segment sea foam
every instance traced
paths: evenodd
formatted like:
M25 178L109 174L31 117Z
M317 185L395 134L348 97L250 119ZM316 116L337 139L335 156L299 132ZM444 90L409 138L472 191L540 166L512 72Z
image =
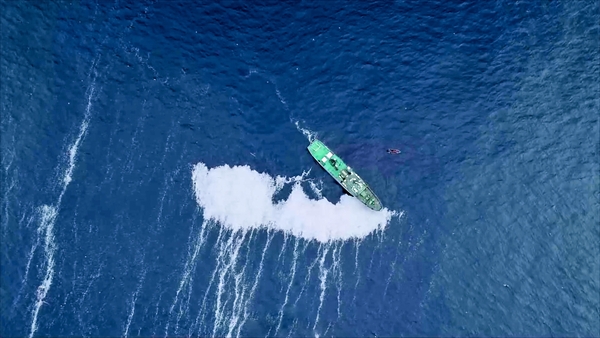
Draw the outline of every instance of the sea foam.
M199 163L194 166L192 175L195 195L198 204L203 210L205 218L214 220L223 226L236 231L242 231L264 227L286 232L305 239L325 242L365 237L377 230L383 230L394 216L398 216L398 213L384 208L380 211L373 211L353 197L346 195L341 196L340 201L334 204L324 198L312 199L307 196L301 184L305 180L303 175L289 178L280 176L274 178L266 173L260 173L247 166L231 166L225 165L209 169L205 164ZM275 202L273 196L287 184L292 184L292 190L287 199Z

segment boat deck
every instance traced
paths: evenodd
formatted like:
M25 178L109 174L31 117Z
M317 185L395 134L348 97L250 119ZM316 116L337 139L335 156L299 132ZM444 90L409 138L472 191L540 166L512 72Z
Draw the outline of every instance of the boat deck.
M375 195L367 185L349 166L345 164L343 160L336 155L326 146L322 142L315 140L309 145L308 150L314 158L345 190L353 196L356 197L368 206L377 210L381 210L381 203Z

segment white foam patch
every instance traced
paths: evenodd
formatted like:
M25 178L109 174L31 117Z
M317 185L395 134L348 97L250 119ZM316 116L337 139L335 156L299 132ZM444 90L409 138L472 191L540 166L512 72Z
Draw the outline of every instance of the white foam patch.
M400 215L385 208L380 211L372 211L355 198L344 194L338 203L334 204L323 198L315 200L308 197L300 184L304 179L304 175L288 178L279 176L274 178L267 174L254 171L248 166L231 166L225 165L210 169L202 163L198 163L193 169L192 178L197 202L203 209L205 219L213 219L222 225L235 231L245 231L255 228L265 227L286 232L305 239L325 242L355 238L362 238L377 230L381 230L385 228L393 216ZM272 196L286 184L294 184L292 191L287 199L275 203Z
M312 180L311 182L310 180L309 185L313 192L314 193L316 194L318 198L322 198L322 182L319 183L321 183L321 187L320 188L316 186L316 185Z

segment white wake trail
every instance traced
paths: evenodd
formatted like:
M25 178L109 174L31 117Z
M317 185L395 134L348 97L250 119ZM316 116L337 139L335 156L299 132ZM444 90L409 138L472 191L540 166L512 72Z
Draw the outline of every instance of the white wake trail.
M227 301L223 302L222 299L225 293L226 277L230 274L232 274L238 259L239 252L246 236L247 232L239 234L235 233L231 235L226 246L227 254L226 256L227 262L221 266L223 266L220 272L218 285L217 288L216 302L214 310L215 318L213 327L212 338L217 336L217 331L225 320L224 315L225 308ZM227 249L233 246L233 250L227 250Z
M268 238L264 248L261 256L261 260L259 264L259 269L257 273L252 287L249 295L245 301L244 312L244 316L242 321L237 330L236 338L240 336L241 329L245 323L248 317L250 305L255 293L259 281L262 276L263 265L265 256L267 251L274 236L272 233Z
M320 275L319 273L320 285L321 291L319 299L319 306L317 310L317 313L313 328L313 331L316 331L317 324L318 324L320 316L320 312L323 304L326 290L326 283L329 270L325 266L325 262L329 249L330 248L326 246L324 251L319 261L319 265ZM315 332L316 336L318 334Z
M15 307L18 303L21 297L23 291L26 286L33 257L41 241L41 230L38 226L38 234L35 242L31 248L29 253L27 257L27 261L24 274L21 285L13 303L11 311L11 317L13 312L15 309ZM29 217L26 227L27 229L35 218L35 213Z
M292 307L296 307L297 304L304 292L306 288L306 287L310 281L312 273L312 271L319 260L315 259L308 269L308 273L305 279L302 287ZM321 256L323 247L323 245L319 245L317 256L317 258ZM305 251L307 247L306 245L304 251Z
M298 131L299 131L311 142L316 138L317 134L307 129L300 127L298 121L295 121L294 123Z
M234 279L234 288L235 296L232 309L232 313L231 317L229 321L229 327L228 332L226 336L231 338L232 331L236 326L240 319L242 312L242 305L243 305L247 290L246 284L244 282L245 272L250 258L250 254L251 250L247 250L246 254L245 263L241 271L235 274ZM251 242L254 231L251 232L251 237L248 241L248 246Z
M360 271L358 267L358 258L360 246L360 243L357 239L355 242L355 268L356 280L354 288L353 299L353 304L355 304L356 298L356 293L360 279Z
M190 293L192 288L191 284L193 280L193 273L195 269L198 255L205 242L206 238L205 232L208 227L208 221L204 220L201 226L200 234L197 235L196 239L192 241L194 243L191 253L188 249L188 259L186 260L182 276L173 302L169 310L169 320L165 328L165 337L167 337L169 329L170 319L175 306L178 302L180 293L187 287ZM176 326L177 331L179 321L180 321L183 311L180 310L177 317Z
M277 259L277 266L278 266L282 263L281 260L284 252L285 252L288 240L288 234L286 233L284 233L284 237L283 244ZM285 259L284 260L285 262Z
M226 336L231 337L236 328L240 330L247 315L248 307L258 283L256 279L260 277L265 253L274 235L269 236L263 252L258 274L252 288L248 290L246 269L251 260L251 252L249 248L245 255L245 262L241 266L239 252L243 246L249 247L258 231L254 229L238 232L233 232L221 229L217 240L218 246L218 255L216 259L216 266L212 274L201 304L201 308L194 323L190 328L188 335L193 336L199 323L206 323L206 308L209 301L209 295L216 278L218 282L215 296L216 302L212 311L215 315L212 334L213 337L225 323L228 323ZM233 290L226 291L232 276L233 278ZM233 294L233 303L229 312L225 313L229 308L231 294ZM229 239L221 240L223 232L230 235ZM223 300L228 293L230 295Z
M205 292L203 299L201 303L201 308L198 314L194 323L190 329L189 336L192 336L199 324L204 323L205 319L207 301L209 294L222 263L222 255L224 254L224 250L226 242L222 241L221 239L226 230L219 228L219 233L216 242L219 246L218 257L216 258L217 264L214 269L210 280Z
M136 304L139 292L143 284L145 277L146 273L146 269L142 272L142 276L139 283L137 288L132 297L131 301L130 310L124 330L123 337L128 337L129 331L130 326L134 315L135 313L135 304Z
M338 320L341 316L341 293L343 277L342 272L341 265L341 255L342 245L339 245L334 248L332 255L333 265L332 267L336 283L337 293L337 312Z
M46 297L52 283L54 275L54 267L55 263L54 256L56 249L56 245L54 240L53 229L57 213L56 208L45 205L41 207L41 220L39 230L43 232L44 240L44 252L46 267L46 271L43 279L36 292L36 300L32 315L32 321L30 327L30 333L29 337L31 338L37 329L37 318L42 305L45 304L44 300Z
M289 292L295 278L296 270L296 263L298 259L298 245L299 241L297 239L295 242L294 249L294 253L293 260L291 268L291 276L287 288L283 305L280 309L278 319L278 323L274 336L278 336L277 335L280 329L283 317L283 313L288 302L289 296Z
M29 337L33 337L38 327L37 323L39 312L42 306L51 286L55 272L55 254L57 247L54 237L54 227L63 197L71 181L76 164L78 150L88 130L90 120L92 103L95 92L95 82L96 74L88 91L88 100L83 121L80 126L78 135L73 144L69 147L68 154L68 164L62 180L62 189L58 198L54 205L44 205L39 209L40 217L40 224L38 228L38 236L43 233L44 253L46 271L43 279L36 292L36 299L32 313L32 318ZM96 62L94 62L93 69Z
M251 313L251 305L261 280L266 256L275 235L282 232L284 241L280 252L273 257L279 267L284 263L289 239L294 241L293 259L290 270L291 274L285 293L285 298L276 320L275 335L280 333L286 307L295 307L310 283L313 269L318 262L321 293L313 331L317 332L317 325L321 317L321 309L325 300L327 282L331 271L336 282L339 318L341 311L341 290L342 286L341 251L346 240L360 241L375 232L384 230L396 213L387 209L375 211L368 208L355 198L345 195L335 204L324 198L314 184L309 185L318 199L311 199L305 193L302 183L311 182L305 179L307 172L294 177L276 176L258 172L247 166L221 166L209 169L203 162L193 166L192 179L196 201L202 210L205 221L213 221L219 233L213 248L217 256L214 268L200 304L201 308L189 330L188 335L239 336ZM318 249L317 257L310 266L302 287L294 302L290 300L291 289L297 274L299 258L312 241L317 243ZM267 240L262 250L258 271L247 271L251 261L252 237L263 230L267 232ZM288 197L275 202L275 195L287 185L292 187ZM325 263L332 250L332 264ZM299 250L300 241L307 244ZM243 249L248 251L244 254L239 254ZM212 317L212 328L208 323Z

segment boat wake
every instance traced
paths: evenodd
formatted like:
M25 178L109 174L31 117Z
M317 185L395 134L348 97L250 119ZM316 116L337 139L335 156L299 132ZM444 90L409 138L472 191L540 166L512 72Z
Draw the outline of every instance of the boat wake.
M298 131L299 131L307 138L309 142L311 142L316 138L317 134L305 128L300 127L299 123L300 122L296 121L294 123Z
M53 281L55 273L55 254L57 250L57 246L54 233L54 227L61 205L63 197L71 181L76 164L77 156L78 151L85 137L90 123L92 103L95 97L95 80L97 76L96 71L86 94L88 102L83 120L80 125L79 132L75 140L69 148L67 160L68 164L62 178L62 189L56 201L53 205L43 205L39 208L40 222L37 231L37 239L32 248L29 256L27 266L29 266L36 249L43 240L43 249L45 272L42 280L36 291L36 299L32 311L29 338L33 337L38 328L38 318L42 305L46 304L45 300ZM92 64L92 70L94 70L97 60Z
M309 240L324 242L362 238L377 230L383 230L394 216L398 216L397 212L384 209L378 212L368 209L353 197L343 195L338 203L334 204L324 198L312 199L307 196L301 185L305 175L289 178L279 176L274 178L267 174L254 171L248 166L231 166L226 165L210 169L202 163L198 163L193 170L193 183L197 202L204 212L205 219L211 219L226 227L236 231L250 230L256 228L270 228ZM274 203L274 195L287 184L293 184L292 190L287 199Z
M195 198L204 215L200 229L189 235L187 258L182 268L178 289L168 312L168 318L164 331L165 338L172 335L238 337L244 335L244 330L257 325L256 313L253 307L254 299L261 296L259 290L275 277L272 271L287 271L276 278L281 280L280 289L270 287L270 297L278 303L279 310L270 314L268 335L285 336L297 331L325 336L335 320L342 318L343 307L354 304L347 295L360 286L359 253L360 243L374 233L383 232L394 216L402 217L402 213L387 210L373 211L354 198L344 195L335 205L321 196L319 187L305 178L308 173L292 177L273 176L255 171L248 166L223 166L208 168L203 162L193 166L192 177ZM351 264L345 273L357 279L346 286L342 264L342 250L350 250L355 260L353 273ZM292 309L315 306L309 318L291 318ZM275 202L274 198L279 191L291 184L291 192L287 198ZM199 309L194 307L194 287L202 286L200 293ZM325 305L329 297L333 297L337 310L327 311ZM307 188L313 191L317 199L307 197L302 185L305 181L309 183ZM212 261L213 267L206 269L206 259ZM203 264L202 274L196 272L198 264ZM283 234L283 243L276 241ZM188 315L197 311L195 318Z

